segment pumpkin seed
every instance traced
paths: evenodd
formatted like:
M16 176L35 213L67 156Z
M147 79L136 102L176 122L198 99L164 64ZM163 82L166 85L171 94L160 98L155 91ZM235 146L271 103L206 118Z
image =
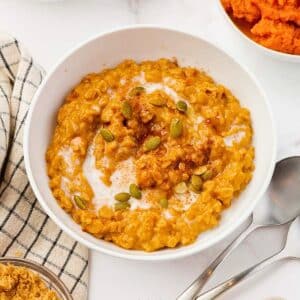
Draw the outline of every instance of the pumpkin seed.
M196 175L192 175L191 180L191 185L197 190L201 190L203 183L201 176Z
M100 133L103 138L106 142L112 142L114 140L114 136L111 131L105 128L101 128L100 131Z
M160 145L161 140L159 136L154 136L149 138L145 141L144 146L145 151L149 151L154 150Z
M129 189L130 195L135 198L137 199L141 199L142 195L141 191L137 185L133 183L134 184L130 184Z
M176 118L175 118L171 120L170 127L170 134L172 138L177 138L181 136L183 131L183 125L181 120Z
M130 204L127 202L118 202L117 204L116 202L114 206L115 210L122 210L126 209L130 207Z
M74 200L76 204L79 208L84 210L85 209L87 208L86 201L84 199L77 195L74 195Z
M185 193L187 190L187 186L185 182L181 182L177 184L174 189L176 191L174 192L178 194L182 194Z
M208 170L201 175L202 179L206 181L207 180L211 179L213 174L212 170Z
M162 208L168 208L168 199L164 198L161 198L159 202Z
M194 170L194 174L196 175L200 175L200 176L204 174L207 170L207 166L201 166L199 167Z
M150 105L151 104L155 106L156 106L160 107L165 105L166 103L165 99L158 97L156 97L149 100Z
M145 88L140 86L136 86L138 87L134 87L129 93L129 96L132 97L139 95L146 90L145 89Z
M180 111L182 112L186 112L187 110L187 106L186 102L182 101L178 101L176 104L176 108Z
M130 198L130 194L125 192L120 192L122 193L119 193L114 196L115 200L119 201L120 202L127 202Z
M197 194L200 194L201 193L201 189L199 190L194 187L190 182L188 187L189 189L189 190Z
M123 115L126 119L131 119L132 117L132 108L129 102L125 101L122 106L121 111Z

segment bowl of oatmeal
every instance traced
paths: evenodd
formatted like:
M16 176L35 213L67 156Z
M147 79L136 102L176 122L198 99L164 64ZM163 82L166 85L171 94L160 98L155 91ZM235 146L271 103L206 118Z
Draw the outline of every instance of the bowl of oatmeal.
M142 26L123 29L100 35L76 48L61 61L47 77L37 94L30 109L25 132L24 149L27 172L34 191L44 208L53 220L74 238L91 248L111 255L138 260L159 260L179 258L198 252L216 243L225 237L245 220L266 188L273 170L275 153L275 139L272 119L265 96L253 77L224 52L200 38L169 29ZM120 51L126 39L127 48Z
M219 6L223 14L230 25L247 43L262 51L266 54L285 61L296 62L300 62L300 5L298 0L275 0L271 1L259 0L248 0L244 1L228 0L219 0Z

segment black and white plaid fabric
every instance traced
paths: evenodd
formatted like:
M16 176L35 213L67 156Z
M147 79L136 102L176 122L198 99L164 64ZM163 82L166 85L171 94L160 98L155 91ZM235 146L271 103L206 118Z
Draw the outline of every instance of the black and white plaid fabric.
M0 34L0 172L0 256L8 256L12 257L19 256L33 260L47 267L59 276L69 289L76 300L87 299L88 267L88 250L65 234L52 222L42 209L32 191L25 172L22 144L24 124L31 100L42 80L44 74L42 70L18 43L14 38Z

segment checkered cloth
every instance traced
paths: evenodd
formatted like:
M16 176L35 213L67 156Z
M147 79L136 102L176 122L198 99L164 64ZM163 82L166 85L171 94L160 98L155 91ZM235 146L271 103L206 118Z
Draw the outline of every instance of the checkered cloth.
M88 250L65 234L52 222L42 209L32 191L25 172L22 146L24 125L30 103L35 92L42 80L44 72L33 60L16 40L0 33L0 172L0 256L19 256L33 260L47 267L57 274L70 290L76 300L87 299L88 265Z

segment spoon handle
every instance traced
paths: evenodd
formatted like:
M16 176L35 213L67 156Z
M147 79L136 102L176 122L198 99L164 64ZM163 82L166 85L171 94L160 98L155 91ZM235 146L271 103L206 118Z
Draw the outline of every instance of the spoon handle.
M215 299L226 291L228 291L228 290L236 285L244 279L265 268L278 261L288 257L283 253L282 249L281 251L268 258L257 264L234 276L222 283L208 291L195 298L195 300L211 300Z
M177 300L192 300L198 294L209 279L215 270L222 261L246 238L249 234L260 226L253 223L253 215L251 215L251 220L246 229L239 234L217 257L200 275L184 292L177 297Z

